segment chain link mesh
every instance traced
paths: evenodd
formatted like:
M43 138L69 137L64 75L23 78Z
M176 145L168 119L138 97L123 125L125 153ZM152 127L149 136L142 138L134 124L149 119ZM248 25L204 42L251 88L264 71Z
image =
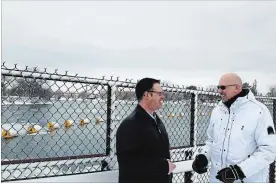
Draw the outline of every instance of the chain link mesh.
M137 103L134 90L136 82L129 80L121 81L112 77L108 79L104 77L100 79L83 77L77 75L61 74L57 72L49 72L45 69L41 70L34 68L19 69L16 64L12 69L2 64L1 71L1 152L1 181L10 181L24 179L69 175L80 173L89 173L115 169L118 169L115 150L115 135L120 122L133 111ZM206 138L206 132L211 112L219 100L218 94L209 90L198 91L179 86L162 83L161 85L165 93L165 100L162 107L158 113L165 125L170 139L172 162L190 160L197 149L204 145ZM174 174L173 182L198 182L209 182L209 172L200 175L190 172ZM275 119L275 98L262 97L258 99L268 106ZM273 176L275 182L275 164L270 170L270 176Z

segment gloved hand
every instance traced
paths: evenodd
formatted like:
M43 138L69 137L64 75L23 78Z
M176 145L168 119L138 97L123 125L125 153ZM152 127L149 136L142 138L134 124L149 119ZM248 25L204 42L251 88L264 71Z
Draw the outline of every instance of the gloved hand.
M232 183L236 180L241 180L242 182L245 177L244 173L242 171L239 166L235 165L234 166L230 165L229 167L224 168L217 173L216 178L221 181L225 183Z
M197 155L192 165L193 170L198 173L201 174L207 172L207 168L208 162L207 158L204 154L200 154L198 155Z

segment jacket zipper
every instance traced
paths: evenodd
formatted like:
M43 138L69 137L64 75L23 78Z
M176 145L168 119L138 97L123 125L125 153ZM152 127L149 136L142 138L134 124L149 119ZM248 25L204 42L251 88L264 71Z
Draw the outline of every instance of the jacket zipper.
M226 135L227 129L229 124L230 116L230 109L228 109L229 113L227 125L225 129L224 139L223 142L222 146L221 150L222 148L221 161L221 168L223 165L223 160L224 146Z

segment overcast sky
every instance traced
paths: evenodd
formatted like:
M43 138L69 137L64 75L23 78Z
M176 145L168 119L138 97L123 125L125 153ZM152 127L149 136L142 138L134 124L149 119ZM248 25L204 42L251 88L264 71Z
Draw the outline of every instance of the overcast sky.
M270 85L276 84L276 1L247 1L243 2L233 1L149 1L80 1L11 1L3 0L2 5L2 60L10 64L18 63L22 68L26 65L52 69L67 70L71 73L78 73L82 76L97 77L115 75L124 78L138 79L142 77L154 77L172 82L176 84L208 86L212 84L216 85L221 74L225 72L236 72L242 77L243 81L253 83L254 79L257 79L260 92L266 93Z

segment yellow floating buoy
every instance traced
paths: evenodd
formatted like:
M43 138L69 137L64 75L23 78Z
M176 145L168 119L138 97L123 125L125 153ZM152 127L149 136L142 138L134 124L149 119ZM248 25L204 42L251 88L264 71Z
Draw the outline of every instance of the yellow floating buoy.
M16 131L14 130L2 130L1 134L3 138L8 139L12 138L16 136Z
M30 126L32 127L28 127L27 132L30 133L28 134L37 133L37 131L34 127Z
M68 128L72 125L73 121L71 120L65 120L64 124L65 128Z
M53 127L53 123L52 122L48 122L47 125L47 127L50 131Z
M89 120L87 119L81 119L80 121L80 125L83 125L89 123Z
M2 130L2 135L1 133L2 137L4 137L9 135L9 132L5 130Z
M42 127L39 125L34 125L27 128L27 133L30 134L36 133L40 131Z
M98 123L103 122L105 121L101 118L96 117L96 124L100 124Z
M168 117L173 117L175 115L173 114L168 114Z
M58 123L54 122L48 122L47 124L47 128L51 131L55 130L56 129L60 128L60 125Z

